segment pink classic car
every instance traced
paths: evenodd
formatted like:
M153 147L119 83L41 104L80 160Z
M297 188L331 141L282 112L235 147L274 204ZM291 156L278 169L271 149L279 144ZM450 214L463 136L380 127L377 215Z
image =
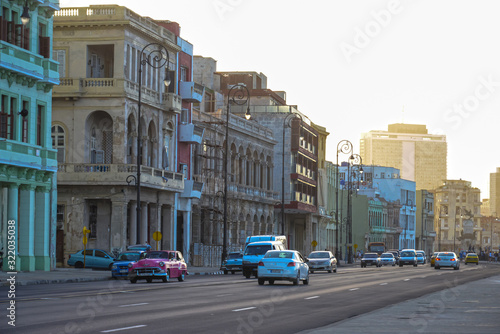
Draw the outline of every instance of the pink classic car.
M172 278L176 278L180 281L184 281L185 277L187 274L187 266L180 251L160 250L162 251L149 251L142 254L140 260L129 264L129 269L128 278L131 283L135 283L140 279L145 279L149 284L154 279L161 279L165 282L167 282Z

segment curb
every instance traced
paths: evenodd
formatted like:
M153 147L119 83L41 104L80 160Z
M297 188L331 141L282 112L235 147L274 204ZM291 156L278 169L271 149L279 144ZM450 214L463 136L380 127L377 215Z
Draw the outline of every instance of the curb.
M86 282L97 281L104 281L109 280L112 278L110 277L101 277L97 278L79 278L57 279L52 279L30 280L17 280L16 282L16 286L36 285L43 284L49 284L72 283ZM0 282L0 286L10 286L10 283L6 281L7 282Z
M188 275L224 275L224 272L222 271L218 271L216 272L199 272L191 273L193 272L188 272Z

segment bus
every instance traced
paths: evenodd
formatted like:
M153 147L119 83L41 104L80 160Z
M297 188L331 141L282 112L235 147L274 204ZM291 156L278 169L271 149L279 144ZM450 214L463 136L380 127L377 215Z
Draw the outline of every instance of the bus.
M385 252L386 248L385 247L385 243L383 242L370 242L368 245L368 252L377 253L380 255Z

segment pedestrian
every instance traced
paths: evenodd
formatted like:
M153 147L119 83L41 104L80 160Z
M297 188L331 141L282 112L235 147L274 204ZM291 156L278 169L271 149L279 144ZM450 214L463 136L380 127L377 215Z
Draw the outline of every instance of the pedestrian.
M495 262L498 262L498 252L495 252L494 256L495 258Z

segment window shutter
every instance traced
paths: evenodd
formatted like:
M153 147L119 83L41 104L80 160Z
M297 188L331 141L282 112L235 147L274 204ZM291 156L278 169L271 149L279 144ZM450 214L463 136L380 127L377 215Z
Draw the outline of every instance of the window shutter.
M50 37L44 37L40 36L39 38L40 48L40 55L41 55L45 58L50 58Z
M30 50L30 31L28 27L24 27L23 32L24 30L23 37L23 48L27 50Z

